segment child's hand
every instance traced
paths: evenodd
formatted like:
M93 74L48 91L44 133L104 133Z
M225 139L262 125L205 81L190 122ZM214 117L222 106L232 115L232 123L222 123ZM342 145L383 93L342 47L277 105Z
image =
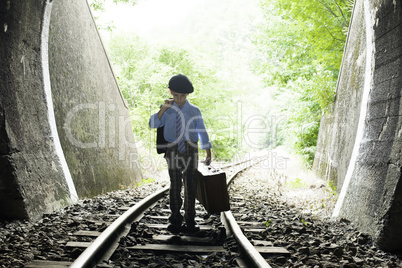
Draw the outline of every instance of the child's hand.
M209 165L210 165L212 157L211 156L211 151L210 149L206 149L206 156L205 160L204 160L201 162L208 166Z
M173 104L174 100L172 99L167 99L164 104L160 107L160 109L158 113L158 117L160 120L164 112L170 108Z
M209 165L211 164L211 157L206 157L205 160L204 160L201 162L208 166Z
M170 108L173 104L174 100L172 99L168 99L166 100L165 101L165 102L163 106L165 109L166 107L166 110Z

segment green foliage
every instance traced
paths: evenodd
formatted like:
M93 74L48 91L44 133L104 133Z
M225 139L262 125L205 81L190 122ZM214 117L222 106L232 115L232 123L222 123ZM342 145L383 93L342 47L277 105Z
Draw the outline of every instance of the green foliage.
M91 8L96 11L104 11L105 9L104 4L105 6L105 0L88 0L88 4L89 3Z
M295 178L295 179L287 183L286 183L288 187L295 189L297 189L305 187L307 185L299 178Z
M294 81L289 81L287 87L280 88L275 96L277 100L276 102L281 109L282 113L286 114L287 119L286 123L282 126L282 133L287 139L287 143L293 146L297 153L303 155L307 163L311 165L314 159L315 150L317 141L321 117L323 113L329 112L334 100L336 83L335 79L331 75L328 71L324 73L313 75L309 81L304 78L300 78Z
M262 0L261 5L265 18L265 24L261 26L259 34L255 38L254 43L265 56L266 60L255 65L254 71L262 77L267 85L277 87L274 97L276 112L286 114L288 121L282 125L280 133L284 134L285 143L291 144L297 152L305 156L307 162L310 166L313 162L321 115L331 112L332 105L335 98L336 83L342 58L348 24L350 19L352 2L340 0Z
M88 0L88 2L93 10L96 11L102 12L105 11L105 5L107 0ZM112 2L115 4L123 3L124 4L135 5L139 1L135 0L113 0Z
M327 70L333 72L337 77L341 62L348 24L350 19L350 15L351 3L340 0L301 0L297 1L289 0L266 0L261 3L265 17L265 23L256 42L260 45L261 49L271 60L266 64L262 70L273 67L272 73L267 82L285 85L288 81L298 77L310 78L316 71L316 66L323 66Z
M133 6L137 4L137 0L87 0L91 9L91 11L97 23L97 26L99 30L104 30L110 32L111 32L116 29L116 27L113 20L103 21L101 23L100 17L108 10L106 10L108 6L107 3L118 5L122 4L124 5Z
M230 119L235 115L230 91L224 88L223 81L219 80L215 70L188 50L174 47L161 47L151 46L133 35L121 34L113 37L109 44L110 56L115 67L119 84L125 98L129 103L135 137L145 147L154 150L155 144L155 130L149 129L148 122L150 115L158 111L159 107L167 98L171 97L167 87L171 76L180 73L188 75L196 91L188 96L189 101L201 109L205 123L213 145L213 155L215 159L230 159L236 151L237 141L230 131L224 131L229 127L237 128L238 122Z
M142 179L141 182L137 183L137 187L138 187L148 184L152 183L156 180L154 179L151 178L147 179Z
M329 186L328 184L330 191L330 192L332 195L336 195L337 193L336 191L337 187L334 181L335 180L330 180L329 182Z

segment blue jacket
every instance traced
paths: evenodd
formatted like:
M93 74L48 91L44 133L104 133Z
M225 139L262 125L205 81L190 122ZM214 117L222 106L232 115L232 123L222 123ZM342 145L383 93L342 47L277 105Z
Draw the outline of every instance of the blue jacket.
M181 133L186 141L189 140L193 142L198 142L199 138L201 145L201 149L209 149L213 147L211 143L202 117L201 112L197 106L193 105L187 100L181 109L174 101L173 105L170 108L166 110L160 120L157 113L151 115L149 122L149 126L152 128L156 128L164 126L164 137L166 141L174 143L178 143L178 136L176 132L176 122L177 112L182 120L184 120L185 124L181 123L186 127L183 128L184 132Z

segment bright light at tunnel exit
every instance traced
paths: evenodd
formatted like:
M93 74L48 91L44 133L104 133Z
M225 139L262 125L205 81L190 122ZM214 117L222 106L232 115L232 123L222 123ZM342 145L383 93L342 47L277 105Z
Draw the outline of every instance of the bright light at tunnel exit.
M134 6L122 5L116 5L111 2L113 1L108 1L105 8L108 14L107 19L112 21L116 28L123 31L133 31L141 35L145 35L153 29L158 28L168 28L179 24L184 21L190 12L198 7L197 6L205 2L204 0L186 1L188 0L148 0L146 1L141 1Z

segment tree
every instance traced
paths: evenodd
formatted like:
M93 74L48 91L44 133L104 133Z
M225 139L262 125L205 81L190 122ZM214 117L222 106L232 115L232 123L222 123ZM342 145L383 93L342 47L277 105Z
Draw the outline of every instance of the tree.
M255 38L254 42L259 49L266 57L265 61L255 66L255 72L262 76L267 85L276 85L279 89L275 92L276 105L276 111L287 114L288 120L283 126L282 132L287 136L287 141L292 144L297 151L306 156L307 161L311 164L314 157L316 141L318 136L319 123L323 113L329 112L335 97L336 83L342 58L348 24L350 19L352 2L343 0L264 0L261 4L265 18L265 23L260 28L260 32Z

